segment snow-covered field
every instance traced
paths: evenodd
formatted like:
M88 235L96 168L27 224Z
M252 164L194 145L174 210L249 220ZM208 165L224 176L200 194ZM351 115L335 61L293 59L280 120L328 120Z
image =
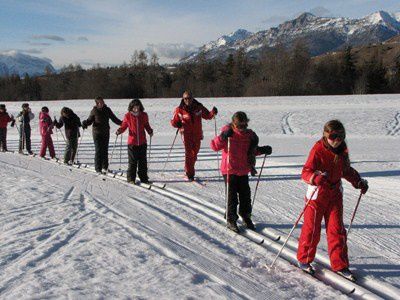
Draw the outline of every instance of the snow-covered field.
M214 134L214 121L203 121L204 139L197 166L197 174L205 183L205 187L183 181L183 146L179 137L164 172L162 172L175 131L168 122L179 99L144 99L143 102L155 132L152 142L149 176L151 180L166 182L168 191L150 190L128 185L121 180L108 179L104 181L93 173L18 154L0 153L1 180L0 185L0 299L50 298L89 299L97 298L150 299L158 298L167 299L238 299L347 298L345 294L323 281L304 274L284 259L279 259L274 270L269 270L264 266L271 263L281 242L275 243L266 238L263 246L251 241L262 238L261 234L236 235L224 228L223 213L225 204L223 183L217 168L217 156L208 146ZM208 109L215 105L219 108L218 129L227 122L234 111L243 110L249 115L251 128L259 135L261 143L273 146L273 155L267 159L262 175L253 214L259 234L275 233L286 236L302 209L305 186L300 179L300 172L312 145L321 135L323 124L330 119L338 118L345 124L352 165L369 181L370 189L362 199L348 241L351 269L361 278L360 287L350 297L374 297L363 293L364 287L384 298L400 299L400 95L372 95L364 96L247 98L199 99ZM51 115L58 115L62 106L70 106L82 119L88 116L93 100L30 103L36 117L32 122L33 149L37 154L39 145L37 118L41 106L48 105ZM344 221L348 225L359 192L345 182ZM122 150L118 138L110 169L127 168L126 134L124 134ZM85 132L78 159L84 163L93 164L93 142L90 130ZM317 257L323 269L317 277L327 279L327 247L323 231ZM121 119L130 100L105 100ZM8 150L17 150L17 131L12 127L8 133ZM8 102L7 111L17 115L21 103ZM287 249L294 252L299 232L297 228ZM62 158L63 142L59 134L57 151ZM110 141L110 155L115 139L112 134ZM257 178L252 178L251 187L253 192ZM259 169L263 160L260 156L257 165ZM53 139L57 146L57 138L55 133Z

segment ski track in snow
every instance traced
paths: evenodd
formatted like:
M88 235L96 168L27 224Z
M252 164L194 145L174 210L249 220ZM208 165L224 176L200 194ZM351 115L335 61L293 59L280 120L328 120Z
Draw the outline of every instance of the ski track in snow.
M213 214L173 198L111 180L102 181L94 174L86 173L37 158L0 152L0 168L6 175L0 184L0 215L2 250L0 254L0 297L7 299L16 298L89 298L154 298L162 290L162 298L195 298L270 299L311 298L326 299L347 297L280 260L278 265L282 272L267 272L263 265L273 260L274 253L226 230L220 223L224 205L224 189L216 165L216 154L207 146L214 133L214 123L203 121L204 137L196 169L197 175L206 183L204 187L186 183L181 177L184 151L181 140L177 140L164 174L160 174L163 168L174 133L167 124L176 101L170 100L171 110L165 111L166 104L143 100L155 132L150 159L150 178L167 184L217 208ZM303 207L305 186L300 179L301 168L313 143L319 138L323 123L332 118L340 118L346 125L353 164L369 182L371 188L362 199L348 242L351 265L357 274L400 288L399 241L399 200L400 159L398 152L393 150L398 143L399 113L393 118L393 111L398 109L397 96L372 96L316 97L290 97L270 98L264 103L262 98L222 99L218 102L220 128L235 110L246 110L251 120L250 125L260 137L260 143L273 145L273 155L267 159L262 175L253 215L258 229L267 228L281 235L286 235ZM346 228L359 193L345 182L344 208L344 221ZM94 149L90 134L85 134L79 153L79 161L92 165ZM122 148L118 141L111 168L125 170L127 162L125 134ZM85 101L73 101L71 105L80 117L87 116L92 104ZM119 100L108 103L115 112L124 113L128 101ZM33 150L38 152L39 142L36 131L36 118L32 125ZM323 229L318 253L327 257L327 248ZM10 128L8 148L16 149L18 141ZM32 103L32 107L68 105L60 102ZM298 227L294 232L289 248L293 249L300 231ZM204 99L202 103L208 107L214 104L212 100ZM57 155L61 158L63 147L56 147ZM253 193L256 180L252 177L250 183ZM12 104L7 104L8 110L12 112ZM262 157L257 162L259 169Z
M400 133L400 112L397 112L393 120L390 121L386 126L388 130L387 134L391 136L399 135Z
M265 272L259 264L263 264L265 251L255 251L251 260L230 246L230 239L241 239L222 227L213 228L212 233L218 232L217 237L222 236L222 241L208 234L204 228L214 227L208 217L186 209L170 200L159 197L153 197L150 204L148 198L141 199L137 197L137 191L120 187L120 183L107 181L107 185L95 181L96 176L89 174L84 174L79 177L94 177L87 180L83 196L75 192L84 186L67 189L59 203L70 203L77 210L67 217L69 221L65 224L58 224L59 228L51 233L47 238L37 243L26 253L15 259L1 269L6 276L0 278L3 287L0 291L3 296L16 295L17 284L34 275L41 267L62 254L64 248L72 248L80 232L85 227L91 227L87 222L88 218L101 222L93 214L113 223L128 233L132 239L145 243L160 256L166 257L170 264L184 268L191 274L193 283L210 282L213 286L213 295L228 295L232 299L258 298L272 287L265 284ZM311 279L299 277L291 280L301 286L306 284L312 292L315 284ZM240 241L241 247L246 246L246 251L254 251L254 244L246 241ZM282 287L296 285L295 283L287 284L284 277L276 275L282 283ZM43 161L38 161L35 167L31 164L30 168L39 168ZM232 263L232 257L240 257L239 263ZM269 299L280 298L273 295L278 292L275 286L275 292L270 295ZM75 177L72 171L63 178L65 182L68 176ZM214 253L218 248L223 254ZM183 233L188 229L192 234ZM51 178L57 178L54 172ZM298 293L295 288L293 296ZM335 295L332 290L329 295ZM255 274L246 274L250 271ZM64 167L58 167L63 171Z
M294 113L290 112L286 114L282 117L281 123L283 134L292 134L294 133L290 125L290 119Z

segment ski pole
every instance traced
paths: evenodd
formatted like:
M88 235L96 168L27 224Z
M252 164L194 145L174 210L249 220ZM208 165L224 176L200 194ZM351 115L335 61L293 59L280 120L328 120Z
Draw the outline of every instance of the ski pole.
M56 144L57 148L57 157L59 157L59 151L60 153L59 146L59 142L58 131L57 127L55 127L56 135L56 142L57 146Z
M113 147L109 161L109 165L110 167L112 162L114 151L116 146L117 138L118 140L118 136L117 134L114 142Z
M79 157L78 155L79 151L84 135L85 130L83 129L81 138L76 151L76 160L78 164L79 162Z
M280 250L276 256L274 260L270 266L271 269L279 257L281 253L285 247L289 239L297 225L304 213L309 203L312 199L314 195L318 189L318 186L313 192L311 195L311 196L307 201L300 215L297 219L290 232Z
M151 135L149 141L149 145L148 160L148 164L149 164L151 156L151 147L152 141L152 137Z
M21 127L22 135L22 151L25 150L26 137L25 128L25 122L24 117L23 115L22 128Z
M119 159L120 157L119 162L120 165L119 166L119 171L122 171L122 135L121 133L120 142L120 152Z
M264 166L266 160L267 154L265 154L261 168L261 170L260 170L256 185L253 198L252 204L252 208L254 207L254 203L255 201L258 188L261 176Z
M230 137L228 137L228 141L227 158L227 172L226 189L226 210L225 212L226 220L228 220L228 210L229 192L229 180L230 180L229 176L229 172L230 156Z
M167 159L165 163L163 168L162 173L164 173L166 167L168 162L173 148L179 131L179 128L177 128L175 136L173 140L173 142L170 148L169 153L167 157Z
M217 169L219 174L220 174L220 170L219 155L219 151L217 151ZM215 137L217 137L217 123L216 116L214 116L214 125L215 133Z
M63 130L59 130L63 139L65 143L66 145L67 143L67 142L65 137L62 131Z
M363 194L360 191L360 195L359 195L357 203L353 212L351 220L347 230L347 236L348 236L356 213L360 202L361 198Z
M16 126L18 133L19 139L21 139L21 133L19 127L18 129L19 124L14 125ZM20 140L19 143L20 145Z

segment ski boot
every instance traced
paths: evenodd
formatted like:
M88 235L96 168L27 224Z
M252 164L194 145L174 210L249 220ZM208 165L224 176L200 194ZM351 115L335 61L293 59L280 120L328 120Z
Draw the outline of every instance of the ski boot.
M245 218L244 220L243 218L243 223L244 225L247 229L255 231L256 229L255 225L254 224L250 218Z
M229 221L228 220L226 227L230 230L231 230L236 233L240 233L240 231L236 223L237 222Z
M315 270L310 263L304 263L298 262L298 267L303 271L311 275L314 275L315 274Z
M336 273L341 276L353 282L356 282L357 280L357 279L354 275L349 269L350 268L345 268L343 269L336 272Z

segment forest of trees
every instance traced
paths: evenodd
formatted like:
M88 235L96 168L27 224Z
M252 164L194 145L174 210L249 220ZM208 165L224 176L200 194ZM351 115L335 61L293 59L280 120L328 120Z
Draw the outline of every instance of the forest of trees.
M148 57L144 51L135 51L129 64L106 68L98 66L87 70L83 69L78 65L65 67L57 74L48 73L42 76L32 78L27 75L22 78L15 76L0 78L0 101L54 100L63 99L92 99L99 95L105 98L158 98L179 97L185 89L191 89L196 97L278 96L289 95L315 95L385 93L400 93L400 60L390 69L383 64L378 52L366 61L355 63L351 48L345 51L314 58L310 57L306 45L297 42L291 49L279 47L265 51L260 59L252 60L247 58L244 51L240 50L223 61L209 61L201 54L197 63L189 63L172 66L159 65L157 56Z

